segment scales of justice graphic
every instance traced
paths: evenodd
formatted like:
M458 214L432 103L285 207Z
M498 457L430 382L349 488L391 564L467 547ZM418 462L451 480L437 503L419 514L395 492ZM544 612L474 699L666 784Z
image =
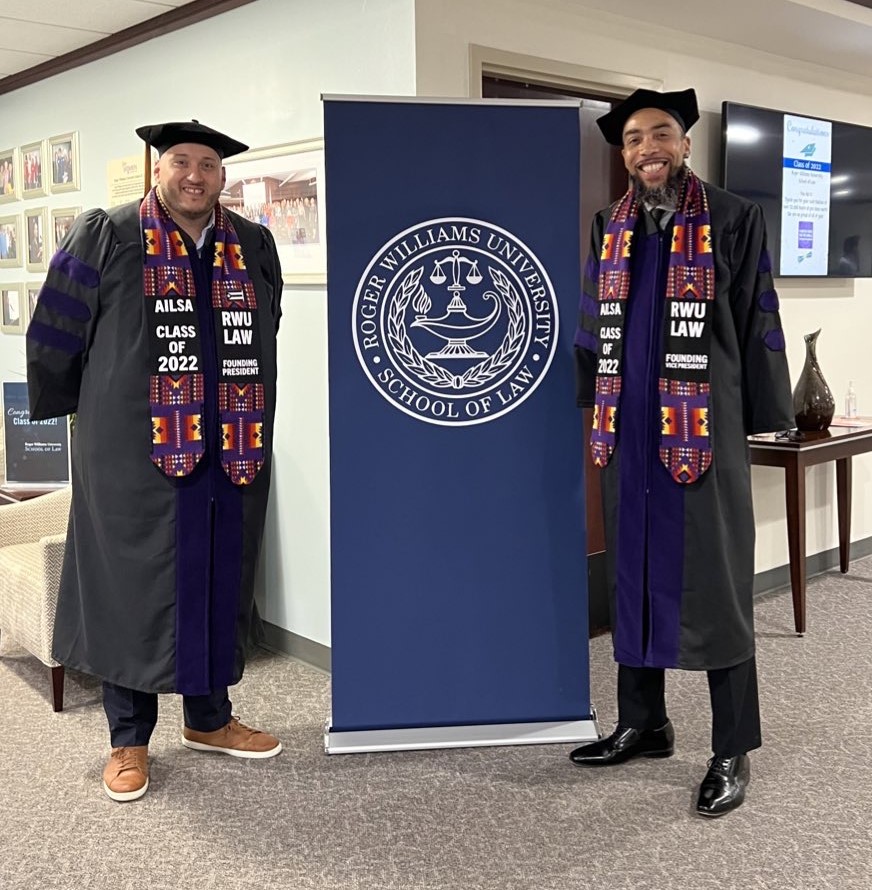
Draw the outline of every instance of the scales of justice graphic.
M449 279L442 266L449 264L452 283L446 287L452 295L445 314L437 318L426 317L432 304L423 287L412 306L417 314L410 326L423 329L446 342L444 347L425 356L429 359L475 359L488 357L488 353L476 350L469 346L468 341L481 337L493 328L501 314L501 302L496 292L488 291L482 294L482 299L495 301L494 310L486 318L477 318L469 314L468 307L460 295L467 289L461 282L461 277L470 285L479 284L483 279L476 260L471 260L455 248L449 257L434 261L434 268L429 280L440 286Z

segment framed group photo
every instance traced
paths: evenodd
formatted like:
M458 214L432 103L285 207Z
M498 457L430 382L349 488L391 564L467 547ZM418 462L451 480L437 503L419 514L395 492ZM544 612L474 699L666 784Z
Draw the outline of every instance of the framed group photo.
M56 252L61 242L68 232L74 220L81 212L81 207L75 207L73 208L56 208L51 210L51 241L49 257Z
M0 151L0 203L15 201L19 199L18 153L15 147Z
M220 199L225 207L269 228L275 239L285 281L306 284L326 283L326 228L323 202L324 192L324 150L322 138L251 150L225 161L226 183Z
M50 165L50 188L52 193L59 193L78 190L80 186L79 181L79 160L78 133L74 132L52 137L48 141L48 158Z
M0 332L11 334L23 334L25 329L23 295L23 284L11 284L3 281L0 285Z
M22 259L20 217L16 215L0 216L0 267L18 267L22 265Z
M50 244L46 242L47 226L47 207L38 207L24 210L24 244L25 266L28 271L39 272L46 271Z
M45 141L40 141L21 146L19 154L20 162L20 195L23 199L48 195L48 178L46 169L45 148Z

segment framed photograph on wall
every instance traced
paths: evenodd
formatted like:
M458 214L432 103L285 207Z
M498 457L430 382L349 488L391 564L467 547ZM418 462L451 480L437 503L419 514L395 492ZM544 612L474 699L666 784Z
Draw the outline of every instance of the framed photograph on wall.
M50 187L52 194L78 190L80 186L79 175L79 160L78 133L74 132L52 137L48 141L48 162L50 166Z
M24 246L25 266L28 271L40 272L47 270L48 254L51 245L46 241L47 229L47 208L43 206L31 209L26 209L24 213Z
M324 210L324 150L322 138L251 150L226 161L226 184L220 200L224 206L249 219L267 226L275 238L285 281L290 283L317 284L326 282L326 230Z
M49 258L57 250L61 242L68 232L74 219L81 213L81 207L75 207L73 208L56 208L51 210L51 240Z
M17 148L12 148L0 151L0 203L11 202L19 199L19 177Z
M20 215L0 216L0 267L21 267L23 252L21 240Z
M21 145L19 153L20 165L20 179L21 197L25 199L48 195L48 178L51 172L46 170L45 145L44 141Z
M13 284L3 281L0 285L0 332L11 334L24 334L24 326L23 285L19 283Z
M28 281L24 283L24 295L22 299L24 323L24 329L26 330L29 323L33 316L36 306L40 289L45 281Z

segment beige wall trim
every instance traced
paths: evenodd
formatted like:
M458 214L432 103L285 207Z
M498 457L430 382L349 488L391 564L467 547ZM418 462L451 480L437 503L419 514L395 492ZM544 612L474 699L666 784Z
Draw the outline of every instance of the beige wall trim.
M755 574L753 589L755 597L791 587L789 563ZM840 557L839 548L835 547L828 550L807 556L806 562L807 579L825 572L840 567ZM872 537L868 537L858 540L852 541L850 547L850 557L852 561L868 556L872 553Z
M636 75L593 68L498 49L474 44L469 44L469 97L481 98L481 82L483 74L552 87L561 86L569 88L573 91L611 96L626 96L638 88L661 89L662 81Z
M331 651L329 647L265 621L263 625L264 634L263 647L271 651L290 656L324 672L329 673L331 669Z

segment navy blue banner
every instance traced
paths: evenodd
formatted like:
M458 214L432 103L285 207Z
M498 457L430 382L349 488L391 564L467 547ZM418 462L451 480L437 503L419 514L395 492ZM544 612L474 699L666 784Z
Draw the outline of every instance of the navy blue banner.
M331 480L332 638L333 731L582 720L590 717L581 415L575 406L572 346L580 287L579 178L579 113L569 105L329 99L325 101Z

